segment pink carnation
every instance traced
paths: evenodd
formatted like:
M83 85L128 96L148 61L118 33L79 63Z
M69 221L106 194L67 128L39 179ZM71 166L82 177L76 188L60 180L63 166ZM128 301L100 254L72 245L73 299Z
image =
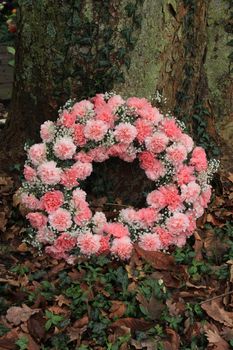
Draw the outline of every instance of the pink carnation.
M136 137L139 142L142 143L145 141L146 137L151 136L153 131L153 127L152 123L146 120L141 119L137 119L135 123L135 126L137 130L137 135Z
M30 182L34 182L36 179L37 173L36 175L36 170L31 167L27 165L25 165L24 168L24 176L26 180L26 181Z
M187 229L186 234L188 236L190 236L196 228L196 220L195 213L192 211L188 211L187 214L186 214L189 220L189 225Z
M46 210L49 214L50 213L58 209L64 202L64 197L62 192L57 190L53 190L55 191L50 191L44 194L41 198L41 204L42 208Z
M61 177L61 173L62 173L61 169L56 167L56 162L52 161L48 161L43 163L38 167L38 174L42 181L43 182L46 184L53 185L55 185L60 182Z
M128 209L122 209L119 214L123 221L129 224L133 224L137 219L137 214L135 210L130 208L126 208Z
M153 170L155 163L155 157L152 152L147 151L143 151L143 152L139 154L140 165L142 169L147 170Z
M167 230L163 228L158 226L159 227L155 227L154 232L159 236L162 248L166 248L171 244L172 244L174 238L173 237Z
M194 146L194 144L193 140L190 136L186 134L182 134L179 139L179 143L180 141L185 147L187 151L187 152L191 152Z
M73 156L76 150L76 147L74 143L73 142L71 137L64 136L64 137L57 139L53 147L54 153L57 158L64 160L68 159L72 159Z
M86 192L78 188L76 189L72 192L73 201L75 206L77 207L81 201L85 201L86 199Z
M145 141L146 147L148 150L154 153L159 153L165 150L167 145L169 141L168 137L163 133L159 132L155 132L152 137L147 137Z
M137 222L143 227L149 227L151 226L157 221L158 217L158 211L153 208L143 208L139 210L138 209L137 216Z
M207 186L205 190L201 193L199 200L201 205L205 208L207 208L207 204L210 202L211 196L211 186Z
M114 145L110 147L109 146L108 152L108 156L112 157L116 157L121 155L121 154L125 153L128 147L128 145L124 144L116 144Z
M201 189L199 185L194 181L192 181L186 185L182 185L181 188L181 193L182 199L188 203L192 203L196 201L198 198L201 191Z
M132 162L136 159L137 153L136 155L136 150L135 152L132 148L131 151L128 152L128 149L127 152L119 154L119 158L125 161L126 162Z
M70 250L75 247L77 238L71 236L70 234L64 232L62 233L61 233L59 237L55 240L54 245L55 248L60 251L65 252Z
M114 135L116 139L116 141L121 143L130 144L135 138L137 134L137 130L134 126L129 123L119 123L115 128Z
M180 195L176 186L171 184L172 185L168 185L160 187L160 192L163 194L166 205L167 207L168 205L168 209L172 211L182 209L182 199Z
M39 229L45 226L46 226L47 222L47 217L41 213L37 212L33 213L31 213L27 214L26 218L30 221L30 225L34 228Z
M102 162L108 159L109 157L107 148L103 147L98 147L93 149L92 149L88 152L88 156L94 161L97 162Z
M91 234L93 233L87 232L83 234L80 234L77 239L77 245L80 249L81 253L88 256L98 253L98 250L99 252L101 246L100 243L101 236L96 234L96 235Z
M28 152L28 156L30 160L31 160L34 165L38 165L43 162L46 158L46 148L45 144L41 143L39 144L35 144L29 148Z
M179 185L183 185L195 180L194 172L194 168L190 166L184 165L182 165L178 170L176 176L177 181Z
M85 145L86 143L86 139L84 133L84 125L80 124L75 124L73 127L73 138L74 142L76 145L81 147Z
M175 119L167 118L165 118L162 123L162 130L167 136L169 138L173 140L178 141L182 134L182 133L181 129L177 126Z
M113 127L115 118L114 117L113 113L112 115L112 110L109 105L105 105L101 107L95 109L96 115L96 120L100 120L104 122L109 126L107 127Z
M141 169L142 168L144 169L147 176L150 180L155 181L159 179L159 177L164 176L165 172L165 169L163 163L159 160L150 155L152 155L152 153L145 151L139 155Z
M128 228L123 225L124 224L118 223L108 223L103 227L103 231L109 235L111 235L118 238L124 237L129 235L129 233Z
M91 140L98 141L102 140L105 134L107 133L108 129L108 125L104 122L101 120L89 120L86 125L84 129L84 134L87 139Z
M77 180L78 176L78 171L74 168L68 168L64 170L61 176L60 184L61 184L66 187L70 189L71 189L76 186L80 185L79 184Z
M35 238L36 238L37 241L43 244L52 244L56 237L56 235L46 227L43 227L38 230L38 231Z
M185 237L187 236L183 233L179 235L174 237L173 241L173 245L174 244L178 247L180 248L184 246L186 242L187 237Z
M62 114L60 118L61 124L68 128L70 128L75 124L76 118L75 114L70 113L66 110L65 109L62 113Z
M67 260L68 259L68 255L63 251L52 245L53 246L47 246L45 249L46 254L50 255L53 258L57 260L63 259Z
M77 153L74 157L74 158L76 161L80 161L84 163L91 163L93 161L93 157L89 154L83 151L81 151Z
M96 212L93 217L92 220L93 226L94 224L93 231L95 233L102 233L103 229L103 228L107 222L107 220L105 214L101 212Z
M126 236L123 237L114 239L112 243L111 250L110 248L111 253L119 257L120 259L125 260L130 258L133 246L132 245L130 238Z
M175 166L179 166L187 157L187 151L185 147L181 144L173 144L173 145L167 148L167 157L170 162Z
M171 234L175 235L179 235L180 233L185 232L189 225L189 221L188 216L182 213L173 213L175 214L171 217L167 219L166 224L168 231L172 233Z
M204 213L204 209L202 205L201 205L199 201L197 201L193 203L193 210L195 214L196 218L197 218L201 217Z
M60 208L50 214L49 217L49 222L53 228L57 230L58 231L64 231L70 228L72 224L71 215L68 210Z
M146 233L141 236L139 241L139 245L142 249L150 251L156 251L160 249L161 249L161 242L159 236L155 233Z
M92 213L88 205L85 201L83 201L79 203L77 210L74 217L74 221L77 225L81 226L83 225L91 219L92 215Z
M77 178L80 180L85 180L92 172L93 168L91 163L83 163L79 161L77 161L72 167L71 169L74 169L76 172Z
M139 116L146 120L153 122L154 125L158 125L162 118L162 116L158 110L159 109L154 108L150 106L143 108L138 110L137 113L138 111Z
M46 121L41 125L40 130L40 135L41 137L44 142L51 142L53 140L55 132L55 126L53 122L51 121Z
M130 107L138 109L146 108L147 107L151 107L151 105L148 100L144 98L130 97L126 102L126 104Z
M106 101L104 99L104 94L95 94L97 95L92 98L92 102L94 103L95 108L106 106Z
M190 164L193 165L198 172L202 171L206 171L208 166L208 164L205 151L204 150L202 147L195 147L193 151L191 161L190 159Z
M22 193L21 197L21 201L24 206L32 210L35 210L40 209L40 201L32 194L30 194Z
M100 237L100 248L98 252L100 254L104 253L109 252L110 248L110 240L109 236L105 236L99 235Z
M159 210L163 209L166 205L166 200L165 196L163 192L159 190L155 190L153 191L147 195L147 203L154 208Z
M121 96L119 95L115 95L111 97L110 98L107 103L107 104L112 110L116 110L117 108L118 107L123 104L125 103L125 102Z
M82 100L82 101L75 103L72 109L71 113L75 115L77 117L83 117L88 111L93 109L94 106L93 105L90 101L86 100Z

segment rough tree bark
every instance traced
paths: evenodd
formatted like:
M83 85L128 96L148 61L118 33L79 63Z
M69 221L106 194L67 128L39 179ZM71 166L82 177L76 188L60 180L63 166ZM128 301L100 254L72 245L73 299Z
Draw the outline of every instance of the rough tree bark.
M39 126L44 120L55 118L58 109L69 97L84 98L99 92L113 89L126 97L130 95L150 97L158 90L167 98L167 108L175 112L177 116L186 120L193 131L194 135L213 150L212 140L206 132L216 139L216 128L225 155L232 146L233 132L232 109L232 61L233 7L232 0L90 0L62 0L54 2L47 0L19 0L15 80L12 102L12 109L4 137L14 157L27 138L37 138ZM229 166L225 157L224 167Z

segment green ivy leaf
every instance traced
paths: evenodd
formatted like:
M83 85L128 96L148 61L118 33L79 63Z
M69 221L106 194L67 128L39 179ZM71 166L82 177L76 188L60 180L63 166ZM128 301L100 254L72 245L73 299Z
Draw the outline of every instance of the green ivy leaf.
M11 46L7 46L7 49L8 53L13 54L11 55L15 55L15 48Z

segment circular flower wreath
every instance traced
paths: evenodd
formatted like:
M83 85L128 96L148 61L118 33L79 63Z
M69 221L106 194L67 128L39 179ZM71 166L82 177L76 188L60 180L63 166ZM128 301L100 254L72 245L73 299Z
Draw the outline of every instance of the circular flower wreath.
M97 94L93 99L76 102L69 100L60 112L56 122L48 121L41 125L41 133L42 142L26 148L28 156L24 169L25 180L22 185L21 192L22 203L31 211L26 215L31 227L30 235L34 245L40 248L46 246L45 251L55 258L72 261L74 254L89 256L106 253L122 259L128 259L131 254L133 243L137 242L144 250L154 251L167 248L171 245L183 246L196 227L196 219L201 216L210 199L211 193L210 179L216 168L216 160L208 164L205 151L200 147L195 147L192 138L185 133L183 124L172 117L163 115L144 98L131 97L125 101L122 97L113 93ZM92 172L94 162L103 162L111 157L118 157L127 162L132 162L137 158L148 179L154 182L154 190L147 195L147 207L140 209L129 208L120 210L118 218L113 221L108 222L103 212L92 213L86 198L86 194L80 187L79 182L85 180Z

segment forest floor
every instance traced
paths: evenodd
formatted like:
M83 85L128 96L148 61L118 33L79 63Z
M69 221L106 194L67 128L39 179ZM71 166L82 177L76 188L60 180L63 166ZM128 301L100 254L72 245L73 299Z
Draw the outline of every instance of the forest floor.
M0 260L0 350L14 349L45 350L64 350L68 349L91 350L161 349L170 350L184 349L189 350L211 349L222 350L233 349L233 174L220 175L214 184L215 190L212 202L207 212L198 221L198 228L184 248L171 249L169 253L157 252L145 252L136 246L131 260L125 263L110 260L107 256L101 256L94 260L79 260L72 266L62 261L57 261L43 254L39 255L32 247L22 241L26 225L15 193L20 184L20 170L15 166L11 176L2 174L0 178L0 228L1 232Z

